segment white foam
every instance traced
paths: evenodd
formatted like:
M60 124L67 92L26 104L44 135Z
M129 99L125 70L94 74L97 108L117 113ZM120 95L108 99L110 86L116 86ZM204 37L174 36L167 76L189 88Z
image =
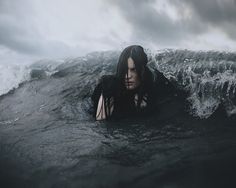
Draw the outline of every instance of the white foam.
M11 89L16 88L18 87L20 83L29 79L30 79L30 70L27 65L12 64L6 65L0 64L0 70L1 68L0 77L0 95L5 94L11 90Z
M222 101L229 116L236 113L236 108L232 101L236 94L236 77L235 62L231 60L232 58L228 60L224 56L224 59L220 59L220 55L215 53L201 52L181 52L180 57L178 52L169 51L175 53L175 57L172 53L168 54L170 52L162 52L159 59L155 59L155 55L152 55L152 61L156 62L157 69L164 73L167 78L173 78L190 93L190 95L187 100L190 102L190 113L198 117L202 118L206 118L210 116L217 108ZM188 53L192 53L193 58L187 58ZM216 59L212 60L213 56ZM201 55L202 57L197 58ZM216 58L219 56L219 59Z

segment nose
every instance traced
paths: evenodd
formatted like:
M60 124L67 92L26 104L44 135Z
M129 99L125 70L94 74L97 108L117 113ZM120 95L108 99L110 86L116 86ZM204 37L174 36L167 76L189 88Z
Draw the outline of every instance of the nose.
M131 73L129 69L126 75L126 79L128 80L132 78L132 74Z

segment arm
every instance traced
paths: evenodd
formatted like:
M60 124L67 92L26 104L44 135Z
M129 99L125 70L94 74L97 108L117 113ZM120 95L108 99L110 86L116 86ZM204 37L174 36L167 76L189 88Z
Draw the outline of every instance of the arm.
M106 117L105 108L103 95L101 93L101 96L100 96L97 108L96 115L96 120L102 120L106 119Z
M105 103L104 98L102 93L99 99L96 113L96 120L103 120L107 118L108 115L109 117L112 113L114 108L113 98L111 98L109 103L105 105Z
M94 113L93 114L96 120L102 120L106 119L112 115L114 107L114 97L116 90L117 82L115 77L110 75L105 75L104 77L103 75L98 84L95 88L91 98L93 102L94 109Z

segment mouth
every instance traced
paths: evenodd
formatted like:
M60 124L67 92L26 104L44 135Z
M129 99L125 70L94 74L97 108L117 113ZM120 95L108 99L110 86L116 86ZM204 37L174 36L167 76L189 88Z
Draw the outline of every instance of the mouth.
M130 89L134 87L134 82L125 82L125 87L128 89Z
M130 85L134 84L134 82L125 82L125 85Z

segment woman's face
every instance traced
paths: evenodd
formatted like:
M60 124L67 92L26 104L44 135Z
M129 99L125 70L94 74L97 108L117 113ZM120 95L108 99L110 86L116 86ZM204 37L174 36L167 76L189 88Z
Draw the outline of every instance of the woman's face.
M130 57L129 57L127 62L128 64L128 69L127 73L125 77L125 86L127 90L133 90L137 88L140 84L140 79L137 73L133 59Z

